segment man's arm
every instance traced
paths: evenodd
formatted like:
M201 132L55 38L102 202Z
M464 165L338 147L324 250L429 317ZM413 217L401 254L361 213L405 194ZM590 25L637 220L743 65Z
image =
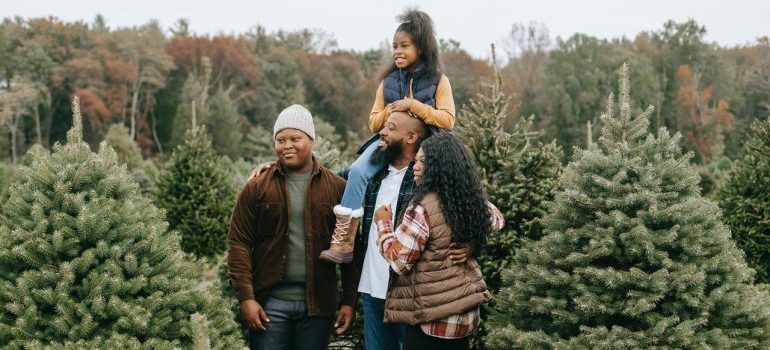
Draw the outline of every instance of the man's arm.
M363 252L366 247L361 247L361 244L354 244L353 261L346 264L340 264L342 292L341 304L350 306L355 308L358 298L358 293L357 289L361 273L360 266L364 255ZM359 224L358 234L361 234L360 226Z
M227 260L229 269L230 283L235 290L238 301L249 300L254 300L252 281L252 274L253 268L251 262L251 251L256 233L256 223L257 219L255 211L257 198L255 198L255 187L258 181L257 179L250 179L241 191L239 195L232 213L228 235L228 253Z
M340 335L347 332L355 317L355 310L358 299L358 293L357 289L361 273L360 267L363 259L363 249L360 244L355 244L353 254L353 261L346 264L340 264L342 291L342 296L336 320L334 325L336 334Z

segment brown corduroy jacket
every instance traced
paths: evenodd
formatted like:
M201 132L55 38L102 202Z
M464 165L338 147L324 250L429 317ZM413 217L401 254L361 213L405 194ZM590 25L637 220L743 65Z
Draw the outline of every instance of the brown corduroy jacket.
M228 236L228 259L230 282L239 301L254 299L263 304L271 289L285 279L288 251L289 196L287 191L285 171L279 163L260 176L250 179L241 191L232 214ZM333 315L338 307L338 286L335 268L336 264L326 262L318 258L322 250L328 249L335 224L334 205L339 204L345 185L345 180L321 166L314 160L313 172L309 184L305 209L306 283L308 311L309 316L324 315ZM355 307L357 299L357 286L360 275L358 264L341 264L342 292L341 304Z

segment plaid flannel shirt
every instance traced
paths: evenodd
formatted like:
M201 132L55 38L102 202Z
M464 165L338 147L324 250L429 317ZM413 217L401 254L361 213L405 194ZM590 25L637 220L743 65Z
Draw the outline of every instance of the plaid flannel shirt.
M400 225L393 231L390 221L377 221L378 233L377 245L381 253L390 264L392 270L401 275L408 272L418 260L430 237L430 230L428 217L424 207L419 204L408 206L405 211ZM449 339L463 338L469 335L480 324L480 313L478 307L467 312L451 316L430 322L421 324L421 329L425 334L435 337ZM492 223L492 231L498 231L504 226L504 219L500 211L492 204L488 202ZM477 262L473 259L468 259L474 268L478 268Z
M383 170L374 176L367 186L364 199L364 213L361 220L362 225L361 229L361 233L357 235L355 244L361 247L368 247L368 233L372 223L374 213L376 209L375 205L382 181L389 173L388 169L386 166ZM414 160L408 166L401 184L398 196L396 211L396 222L398 222L403 215L402 211L405 207L416 189L416 185L414 181L413 170ZM338 171L338 175L347 180L349 172L349 168ZM366 248L360 250L361 256L358 262L363 264L363 254L365 254Z

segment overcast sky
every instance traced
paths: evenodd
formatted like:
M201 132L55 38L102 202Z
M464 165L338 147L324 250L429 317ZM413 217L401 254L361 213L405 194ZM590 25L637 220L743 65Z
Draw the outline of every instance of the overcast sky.
M750 43L759 37L770 35L770 1L766 0L565 0L561 1L545 0L523 1L455 0L391 1L347 0L257 1L217 0L211 1L189 0L107 0L97 1L75 0L0 0L0 17L18 16L27 17L53 16L66 20L82 19L91 22L97 13L102 14L110 27L139 25L156 18L167 29L179 18L188 18L192 31L197 34L242 33L257 25L262 25L270 31L315 28L331 33L337 41L340 48L362 50L378 47L383 41L390 40L397 25L395 18L405 7L417 4L434 19L439 38L459 40L461 47L477 57L488 57L490 42L500 42L513 23L539 22L545 24L553 37L568 37L576 31L603 38L632 37L640 31L660 29L666 20L684 21L691 17L708 29L707 40L728 46Z

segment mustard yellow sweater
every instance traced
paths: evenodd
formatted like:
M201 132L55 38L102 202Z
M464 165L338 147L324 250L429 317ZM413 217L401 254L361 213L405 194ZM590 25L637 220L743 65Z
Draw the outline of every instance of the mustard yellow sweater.
M421 119L427 124L447 129L452 129L455 122L455 107L450 82L446 76L443 74L437 86L435 96L436 108L414 100L409 112L412 115ZM381 82L376 92L375 101L370 115L369 124L369 128L373 133L377 133L382 129L392 110L386 107L383 92L383 83ZM412 81L410 81L409 97L413 99Z

